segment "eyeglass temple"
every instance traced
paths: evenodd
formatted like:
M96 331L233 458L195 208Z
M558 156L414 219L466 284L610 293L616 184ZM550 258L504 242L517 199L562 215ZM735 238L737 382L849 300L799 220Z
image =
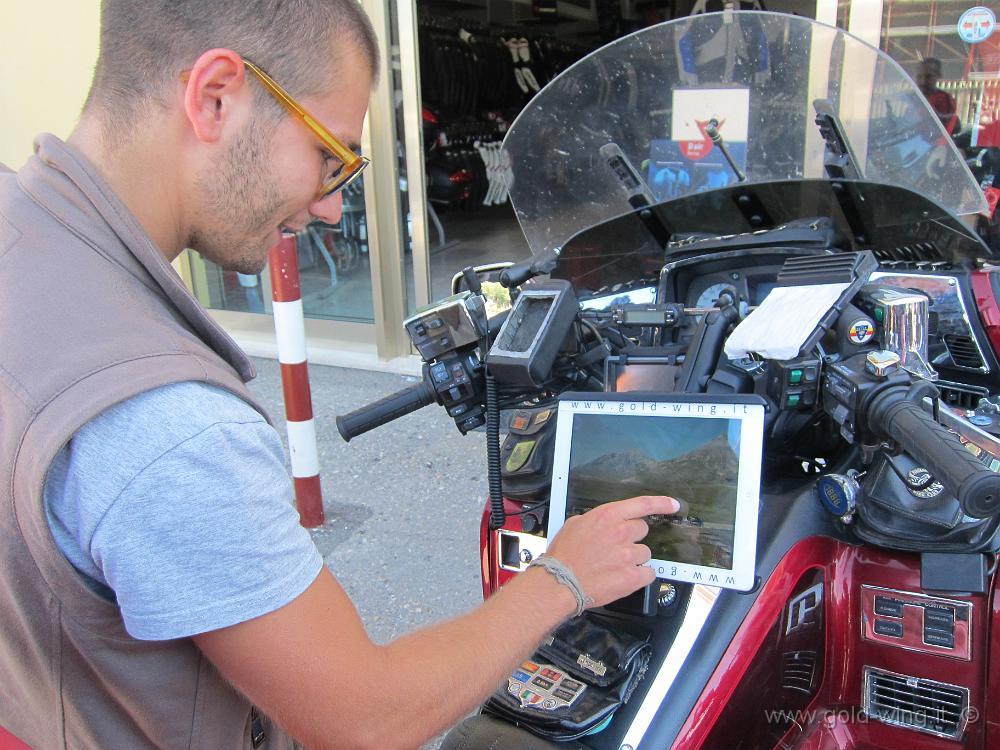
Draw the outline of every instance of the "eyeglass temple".
M265 72L249 60L243 59L244 65L251 70L280 103L304 121L331 150L335 156L348 167L355 169L363 168L358 163L363 159L342 143L305 110L278 84Z

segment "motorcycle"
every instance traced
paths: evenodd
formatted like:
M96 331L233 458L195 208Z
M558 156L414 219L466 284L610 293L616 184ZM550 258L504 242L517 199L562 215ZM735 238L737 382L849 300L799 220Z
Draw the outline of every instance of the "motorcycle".
M606 639L631 639L644 658L614 702L592 722L576 721L579 694L605 695L593 651L568 664L544 663L558 633L504 683L482 712L452 730L443 747L645 749L652 748L1000 748L1000 614L996 570L1000 523L1000 275L990 248L958 217L987 210L978 184L913 82L890 57L839 29L784 14L727 12L674 20L617 40L569 68L532 99L503 142L510 198L533 255L524 262L456 274L453 296L416 312L404 325L425 363L422 382L336 420L345 441L431 403L443 405L462 433L486 427L490 486L480 537L484 598L525 569L566 516L604 498L583 494L584 457L618 462L604 477L605 495L647 482L669 491L684 471L689 501L681 519L650 519L651 535L662 535L657 581L588 620ZM571 426L602 404L620 413L643 408L657 425L688 425L637 455L638 421L585 435ZM759 414L697 444L712 408ZM680 424L659 413L683 408L694 417ZM510 308L496 315L488 307L509 294ZM713 476L713 500L698 498Z

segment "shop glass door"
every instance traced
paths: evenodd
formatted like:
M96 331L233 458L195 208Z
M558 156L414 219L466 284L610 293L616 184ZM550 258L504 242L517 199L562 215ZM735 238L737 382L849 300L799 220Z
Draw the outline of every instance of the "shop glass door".
M680 0L652 3L623 0L618 3L599 3L586 0L540 4L522 0L408 0L399 4L412 25L402 24L404 48L407 34L413 34L415 51L401 56L404 79L414 62L419 99L405 103L412 120L405 123L410 188L409 194L416 287L409 290L411 307L448 295L452 276L466 266L501 261L520 261L530 254L500 180L499 146L509 125L538 90L567 67L601 45L640 28L689 14L699 5L708 11L722 10L722 0ZM769 0L764 5L771 11L791 13L846 27L850 17L849 0ZM423 189L419 191L415 166L422 162ZM421 293L420 280L426 281L426 293ZM760 4L744 2L745 8Z
M296 236L304 315L308 318L374 324L373 291L369 253L367 217L362 177L344 191L342 219L336 226L316 221ZM211 309L243 313L271 314L271 291L268 268L258 275L249 275L225 270L193 253L191 270L193 291L203 305Z

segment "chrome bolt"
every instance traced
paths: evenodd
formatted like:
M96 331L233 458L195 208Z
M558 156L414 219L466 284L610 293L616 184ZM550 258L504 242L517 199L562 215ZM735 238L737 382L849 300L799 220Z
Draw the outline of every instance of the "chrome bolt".
M957 280L953 278L949 278L948 281L949 286L956 286L957 284Z
M531 551L527 549L521 549L519 553L519 557L521 562L527 564L531 562L533 558Z
M633 746L629 744L625 744L621 745L619 750L634 750Z

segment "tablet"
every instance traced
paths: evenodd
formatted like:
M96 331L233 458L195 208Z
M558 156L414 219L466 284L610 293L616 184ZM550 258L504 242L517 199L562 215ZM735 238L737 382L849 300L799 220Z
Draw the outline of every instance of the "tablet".
M607 502L642 495L668 495L680 501L682 509L672 516L647 517L651 529L645 541L653 553L650 563L660 578L747 591L754 587L757 528L765 406L763 400L753 395L709 395L634 393L564 393L560 398L557 421L548 533L551 539L567 518Z

